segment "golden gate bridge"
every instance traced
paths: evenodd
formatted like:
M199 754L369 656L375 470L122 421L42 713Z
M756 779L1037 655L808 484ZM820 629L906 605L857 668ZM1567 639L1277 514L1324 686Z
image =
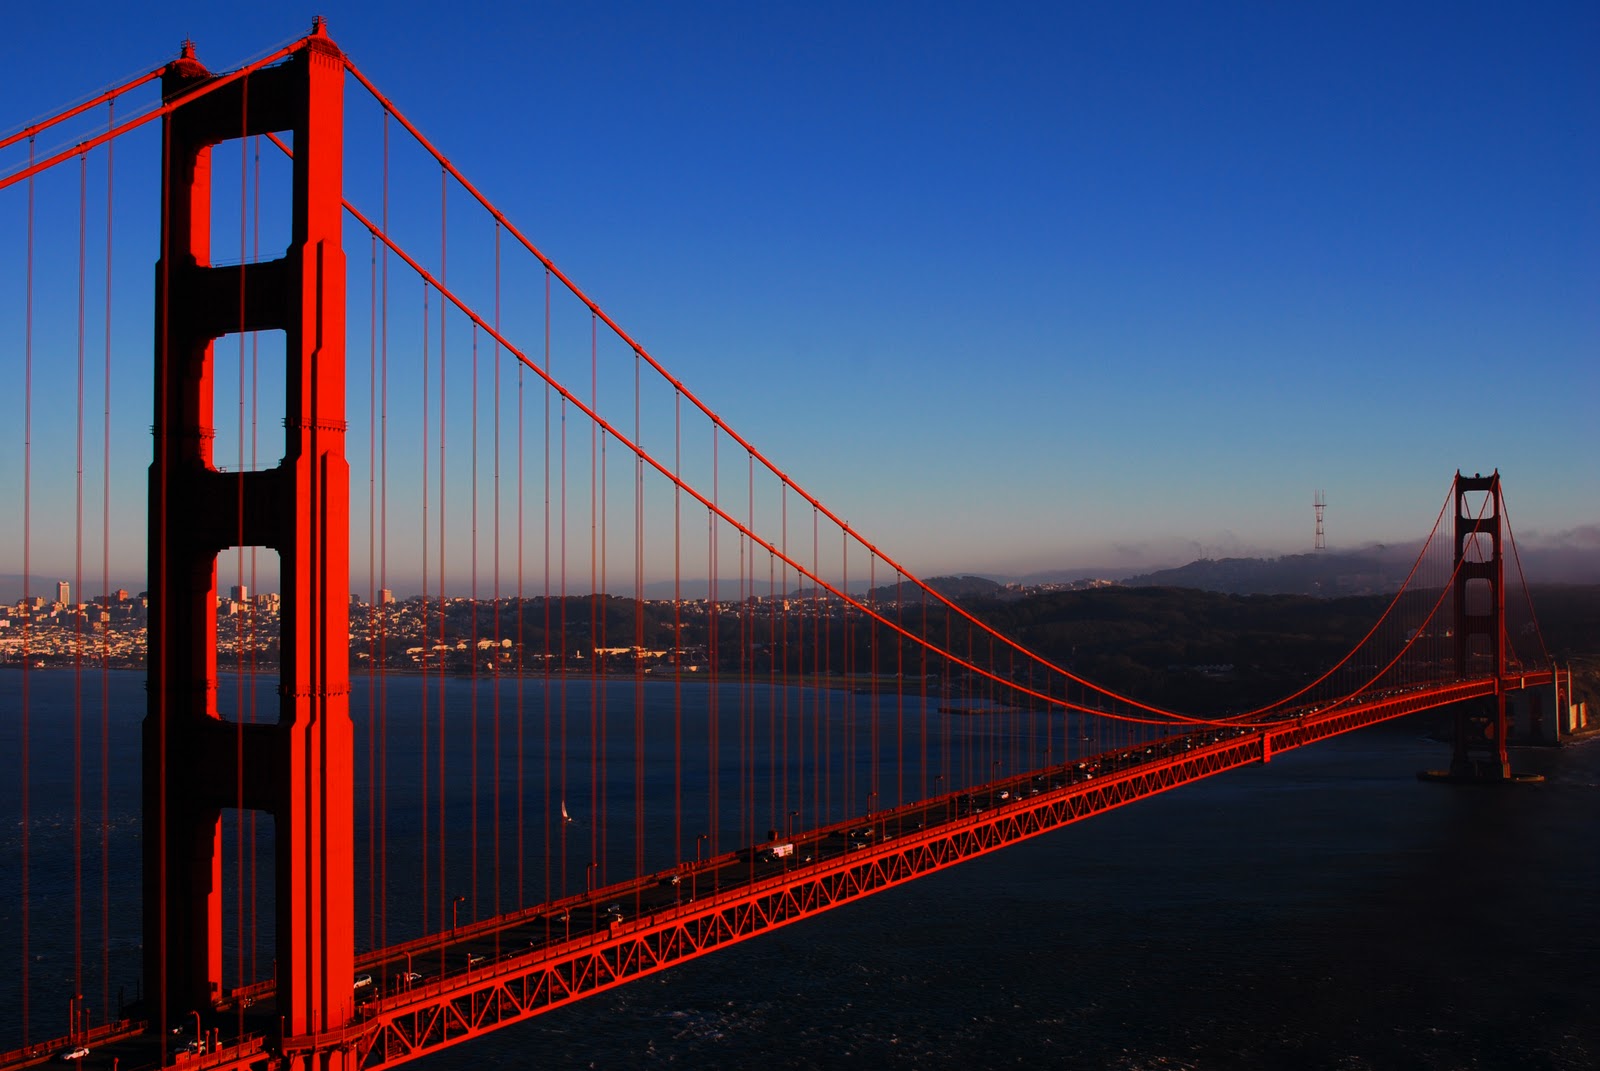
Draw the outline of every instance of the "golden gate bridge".
M14 624L18 821L16 1004L0 1069L73 1054L96 1066L379 1068L399 1064L1127 803L1365 726L1435 707L1456 708L1452 779L1508 781L1508 705L1561 707L1563 686L1537 630L1498 475L1456 475L1410 572L1361 642L1277 702L1225 715L1170 710L1103 688L998 632L915 576L772 462L578 288L340 50L319 20L310 34L234 72L210 72L187 43L180 57L0 141L10 253L26 285L6 298L22 430L17 497L24 591ZM148 678L138 775L116 768L110 622L109 564L129 462L114 376L125 365L113 292L120 264L154 268L153 457L148 469ZM119 167L160 129L136 188L158 177L159 227L149 248L114 248ZM74 601L35 594L35 555L53 571L70 558ZM47 616L68 633L69 688L42 657ZM35 451L36 427L75 419L72 448ZM113 800L136 800L140 834L130 849ZM46 836L33 808L49 797L60 835ZM69 973L38 967L46 944L73 963ZM132 870L142 873L140 919L127 919ZM35 371L72 367L58 395Z

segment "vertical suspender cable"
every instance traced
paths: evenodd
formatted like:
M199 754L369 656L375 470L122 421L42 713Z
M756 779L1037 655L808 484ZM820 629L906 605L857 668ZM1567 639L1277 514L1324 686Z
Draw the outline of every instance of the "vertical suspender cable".
M421 545L421 572L420 629L421 637L419 723L420 780L419 790L421 849L420 893L421 931L428 932L431 863L429 852L430 785L432 769L429 757L429 718L430 701L429 656L430 636L428 612L430 571L429 520L429 347L430 337L428 283L424 279L422 292L421 391L421 457L422 483L420 535ZM438 928L443 931L442 914Z
M743 531L738 533L739 584L736 620L739 640L736 653L738 673L737 686L738 742L739 754L737 775L740 845L751 845L758 839L754 834L754 820L751 812L752 776L749 760L750 745L749 676L748 669L749 629L747 567L747 554L752 549ZM752 874L755 860L752 851L749 860Z
M778 559L769 551L766 555L766 671L766 806L787 830L791 824L787 816L789 801L785 793L787 768L783 766L789 741L778 735L778 712L780 700L778 689L778 661L780 649L778 643Z
M567 444L567 399L563 394L559 408L559 561L560 567L558 625L559 683L555 706L559 720L560 789L561 813L560 827L561 867L561 889L564 896L568 891L568 827L570 823L566 809L568 778L568 710L567 706L568 688L567 594L568 536L567 501ZM549 634L548 610L546 623ZM547 358L547 371L551 368Z
M797 586L789 615L794 623L795 650L792 662L793 671L795 723L794 732L796 747L794 807L799 809L809 828L818 828L824 824L822 811L815 809L816 800L813 794L808 801L808 766L814 769L817 763L815 750L807 747L807 724L814 725L814 720L808 718L808 698L811 688L807 674L807 636L806 593L803 587ZM787 485L784 484L784 536L787 540ZM805 583L805 575L797 564L795 582L799 586ZM784 560L791 560L785 545Z
M446 873L447 816L446 809L447 679L445 660L448 656L447 638L446 567L447 484L446 453L447 398L446 383L448 302L441 291L439 306L439 386L438 409L439 426L438 521L438 576L437 601L439 628L438 641L441 651L437 674L438 696L436 708L437 734L437 783L438 901L440 930L444 930L449 896ZM447 283L447 173L441 169L441 210L440 285Z
M590 534L589 563L590 567L589 626L590 657L588 664L590 683L589 694L590 824L589 874L593 875L596 865L603 866L600 850L602 811L600 783L603 756L598 671L600 639L598 634L599 602L599 564L598 541L600 472L599 463L599 425L590 421ZM597 339L597 319L591 314L591 411L598 412ZM598 887L598 879L592 879L590 891Z
M547 378L544 385L543 439L543 596L541 603L543 618L542 704L543 742L542 752L544 797L544 814L541 840L544 846L544 902L552 901L552 879L555 871L552 864L551 803L552 777L551 748L552 741L551 726L551 526L550 461L551 456L550 407L550 386ZM519 605L526 609L522 595L523 571L521 514L523 437L522 401L523 365L519 361ZM546 269L544 277L544 363L546 372L550 372L550 273ZM519 795L519 853L523 837L523 810ZM523 614L519 610L519 646L525 646L521 637L524 626ZM519 689L519 719L521 718L522 694ZM563 868L562 893L566 892Z
M478 641L479 637L477 567L478 521L478 436L477 421L478 399L478 330L476 323L472 324L470 383L471 394L470 417L470 527L469 558L470 632L468 652L472 662L469 676L469 797L471 806L469 824L469 903L471 919L478 918L478 771Z
M923 644L918 644L920 681L919 696L920 702L918 719L920 727L919 736L921 750L919 794L921 798L928 798L928 782L927 778L929 766L928 744L930 721L935 716L929 711L928 688L928 648ZM925 641L928 635L927 604L927 592L918 588L921 614L920 635ZM943 764L944 747L941 743L940 755L941 759L940 774L947 769ZM941 777L935 774L935 795L942 782Z
M82 580L83 511L85 330L87 202L87 153L80 156L77 323L74 571L73 594L79 607L85 603ZM82 782L83 744L82 668L84 612L69 606L74 622L73 807L74 1005L82 1004L83 964Z
M376 881L380 889L379 906L378 947L388 947L387 863L388 857L386 840L388 819L387 784L388 729L387 724L387 636L391 612L389 603L385 602L380 613L378 626L379 642L378 672L379 680L378 711L380 748L378 781L379 785L378 832L379 855ZM380 276L379 429L379 592L390 591L387 573L387 310L389 251L386 243L383 248ZM382 171L382 206L384 231L388 230L389 181L388 174L389 139L389 113L384 109L382 119L383 136Z
M880 715L879 673L880 669L878 621L876 615L866 617L868 649L869 695L868 717L869 721L869 788L876 798L877 809L890 809L879 766L882 729ZM877 592L876 572L877 552L869 547L869 592ZM873 593L868 604L878 613L882 613L882 596Z
M707 513L708 531L708 668L710 685L708 692L708 786L709 792L708 809L711 839L709 849L713 856L721 852L720 778L719 757L720 742L719 645L717 528L715 511ZM719 428L712 426L712 496L714 511L719 501L720 483L718 468Z
M1004 758L1002 732L1006 719L1005 714L998 712L1000 700L994 680L985 674L976 677L970 687L971 695L969 709L991 712L977 719L970 719L977 727L975 771L978 783L989 783L999 778ZM997 672L999 668L996 662L993 646L986 633L967 625L970 642L976 644L972 661L986 670Z
M745 724L745 808L748 815L747 843L755 842L759 832L755 809L756 754L755 741L756 719L754 705L753 632L755 624L755 539L741 535L741 544L745 549L745 592L741 603L744 643L741 653L742 697L742 717ZM754 456L747 450L747 527L754 532Z
M963 769L962 782L969 787L974 787L986 780L981 775L985 758L984 748L987 738L987 730L980 722L971 718L963 718L960 735ZM958 706L964 709L970 709L976 704L980 685L971 675L961 674L962 678ZM973 629L963 620L958 626L964 638L963 655L968 664L976 664Z
M684 858L683 839L683 768L682 745L683 711L682 679L683 667L682 655L681 520L681 399L681 392L674 390L673 558L674 564L673 591L673 672L674 788L674 861L680 861Z
M843 710L843 729L842 786L845 814L854 816L856 807L856 755L855 694L851 679L854 672L850 607L841 601L840 611L841 623L841 669L846 685L842 698ZM847 595L850 591L848 554L849 535L841 526L841 579L840 590Z
M516 572L517 576L516 703L517 749L516 823L516 902L519 909L525 905L524 775L525 737L525 681L526 667L524 565L524 383L522 363L517 363L516 471ZM497 269L497 312L499 305L499 277ZM549 784L545 778L545 798L549 799ZM546 876L549 869L547 853ZM547 885L545 900L549 899Z
M367 751L368 796L367 800L368 890L368 942L370 948L381 948L378 937L379 895L377 845L378 816L377 811L377 678L380 654L378 648L379 614L376 576L377 478L377 285L377 238L371 235L369 251L369 386L368 409L369 418L368 481L368 570L366 625L368 642L367 677Z
M886 810L889 806L883 793L883 780L880 775L879 758L881 730L879 712L879 683L878 621L876 617L869 615L866 619L868 648L869 698L868 714L869 722L869 790L876 798L877 808ZM869 547L869 592L876 593L876 552ZM881 596L872 593L869 605L881 613Z
M597 716L600 732L596 753L599 765L595 786L599 794L599 878L602 884L609 884L608 767L610 738L609 734L608 701L609 691L604 685L608 640L606 595L608 562L607 557L607 458L608 436L606 430L600 429L599 474L598 583L594 597L597 612L594 624L598 631L598 643L591 669L598 686Z
M30 707L29 642L34 609L31 596L31 438L33 299L34 267L33 260L35 201L34 178L29 176L27 196L23 427L23 595L25 610L22 620L21 643L20 791L21 797L21 860L20 893L21 949L21 1007L22 1041L25 1048L29 1044L30 1024L30 929L31 925L30 870L31 827L30 772ZM29 136L29 166L34 162L35 140Z
M110 1016L110 867L109 863L110 675L109 667L110 631L108 627L102 633L100 756L100 828L101 988L100 1005ZM110 493L111 363L112 313L111 306L113 213L114 141L107 142L104 342L102 498L102 591L109 594ZM108 126L114 127L115 98L108 101Z
M904 645L898 632L893 638L895 646L895 662L896 744L895 748L896 794L896 807L906 803L904 784L907 758L904 740L904 717L905 685ZM903 574L897 567L895 588L896 622L897 628L904 629L903 604Z
M924 668L926 675L934 676L938 695L931 703L935 705L932 716L937 721L938 741L938 775L936 779L936 795L942 778L943 791L950 792L964 788L956 760L957 741L952 730L956 719L951 715L956 699L956 666L952 657L951 616L943 605L936 603L933 610L938 616L933 622L932 632L938 633L942 624L943 640L937 647L933 665L930 669L924 656ZM928 620L928 593L924 590L922 612L924 622Z
M824 607L821 584L818 510L813 506L812 558L811 615L813 629L811 685L813 774L812 779L813 827L828 825L832 818L829 794L828 774L830 761L822 703L825 691L823 674L825 634L823 624Z
M493 491L492 604L494 666L501 666L500 577L500 448L501 444L500 347L496 338L493 351L492 484ZM491 674L493 741L491 775L492 796L493 878L492 912L496 916L501 915L501 840L500 817L501 782L500 760L501 704L500 674ZM497 221L495 231L494 317L496 333L500 333L500 227ZM521 787L519 775L517 788L520 796Z
M792 803L800 798L798 791L791 797L792 772L800 766L791 767L789 707L790 693L788 640L790 615L788 598L787 487L780 480L780 533L779 544L781 551L778 588L774 595L775 611L778 615L778 636L775 642L774 657L778 675L780 714L779 718L781 746L779 760L782 782L780 793L780 808L787 819L792 809ZM796 751L797 760L802 754Z
M519 909L525 905L524 761L526 648L525 631L526 605L524 583L524 426L525 404L523 365L517 362L516 476L516 513L517 633L516 646L517 688L516 703L517 740L516 844L517 860L516 902ZM548 775L548 731L546 731L544 745L545 777L543 781L547 814L550 791ZM549 867L548 840L546 836L546 883L544 903L550 900L548 883Z
M844 800L834 796L834 769L835 747L832 719L833 690L825 683L831 678L834 661L835 630L829 605L829 596L825 595L819 583L816 587L819 600L818 623L819 644L818 653L820 659L817 691L818 707L818 720L821 727L821 744L823 760L822 795L829 815L835 814L834 804ZM819 515L814 511L814 539L820 539ZM842 805L837 812L841 818L847 815ZM814 547L814 554L820 556L820 547ZM816 575L821 578L820 561Z
M636 455L634 459L634 635L633 669L635 814L634 821L635 857L634 876L642 876L645 872L645 800L644 679L643 675L644 637L643 557L644 549L643 482L645 477L642 458ZM642 358L634 354L634 443L641 443L641 402L640 395Z
M516 902L519 909L525 905L524 773L525 680L526 668L524 562L524 381L522 363L517 362L516 477L516 571L517 575L516 704L517 742L516 841ZM543 784L548 808L549 786L547 775ZM545 735L546 771L548 774L548 734ZM548 879L549 870L547 848L545 872ZM545 902L550 899L547 884ZM497 310L498 306L498 276L497 272Z
M368 481L368 577L365 613L367 637L367 824L366 835L368 862L368 948L377 948L376 817L376 741L375 737L376 703L377 620L376 613L376 489L377 267L377 240L371 235L369 250L369 386L368 409L369 418Z
M778 644L778 570L774 555L768 553L767 613L766 618L767 631L765 648L768 653L767 724L769 810L782 826L788 827L786 794L780 788L787 773L781 763L786 755L786 741L778 735L779 694L777 690L778 676L778 660L781 656L781 649Z

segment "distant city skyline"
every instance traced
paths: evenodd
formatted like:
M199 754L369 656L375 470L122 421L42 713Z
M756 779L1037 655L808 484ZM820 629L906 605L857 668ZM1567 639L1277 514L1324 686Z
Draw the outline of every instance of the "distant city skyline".
M1600 168L1600 10L1573 3L1514 13L1488 7L1259 11L1167 5L1101 12L1022 6L1002 15L952 4L670 8L629 4L455 17L441 34L436 7L339 3L327 11L331 35L553 259L692 390L833 511L919 575L1145 571L1201 558L1310 552L1315 491L1325 491L1329 550L1422 539L1455 471L1501 470L1520 545L1581 562L1600 558L1600 465L1594 464L1594 399L1600 396L1600 212L1591 185ZM14 79L6 131L172 56L186 35L212 69L225 70L307 30L309 15L175 3L158 12L96 4L24 12L3 54ZM86 484L83 546L74 547L73 456L78 171L40 180L34 339L30 573L34 594L81 569L83 592L101 588L100 483ZM155 206L151 155L130 145L118 159L112 390L112 587L142 588ZM20 574L23 416L16 398L0 415L0 572ZM0 264L1 369L20 382L24 279L14 257ZM243 356L228 338L219 351L218 464L250 463L228 394ZM352 413L354 590L366 591L367 437ZM85 451L98 471L103 337L88 338ZM0 248L23 247L24 192L0 193ZM398 533L387 585L403 598L422 586ZM98 316L102 220L91 198L88 308ZM352 303L366 291L367 249L347 238ZM219 588L257 584L232 550L221 557ZM468 568L454 535L446 588L464 594ZM352 395L365 392L365 348L352 339ZM27 158L20 145L0 158L0 174ZM652 558L647 580L672 572Z
M921 578L974 575L1004 583L1036 584L1084 579L1121 580L1206 559L1245 558L1272 559L1294 555L1374 555L1388 562L1408 562L1420 545L1420 538L1358 547L1331 546L1321 553L1304 548L1280 553L1264 549L1252 554L1248 548L1199 548L1205 552L1164 558L1135 559L1034 570L1027 573L968 568L918 573ZM1525 539L1518 551L1531 583L1600 583L1600 555L1594 548L1600 533L1591 531L1566 540ZM390 588L368 592L363 562L361 576L352 575L352 594L364 601L384 602L385 591L395 601L423 595L435 598L440 590L435 576L424 592L417 577L408 581L392 578ZM0 606L13 605L22 597L22 580L19 574L0 574ZM678 584L684 599L703 599L708 595L709 579L703 575L681 577ZM136 596L146 589L143 575L112 576L110 595L122 590ZM646 578L646 599L671 598L674 584L671 579ZM34 575L30 594L49 601L57 579ZM247 587L252 595L278 596L276 575L269 577L259 573L260 588ZM543 574L525 578L523 596L534 599L545 594ZM465 597L471 588L463 577L447 577L446 597ZM607 586L609 594L631 597L634 589L631 575ZM502 573L499 597L506 599L516 597L515 575ZM737 598L737 579L719 579L719 599ZM480 576L479 597L486 602L493 597L492 574ZM100 596L98 577L85 576L85 590L92 593L79 601L92 601ZM219 581L219 598L239 599L230 585ZM575 578L568 594L589 593L581 578ZM864 591L870 584L864 579L851 583L851 592ZM790 574L788 591L808 586ZM757 584L756 595L766 594L765 584ZM893 583L892 577L879 583Z

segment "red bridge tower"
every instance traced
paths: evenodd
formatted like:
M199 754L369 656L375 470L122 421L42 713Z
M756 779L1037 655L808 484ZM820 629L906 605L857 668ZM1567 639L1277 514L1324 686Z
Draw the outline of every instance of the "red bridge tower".
M319 20L305 46L282 64L257 70L170 112L163 121L161 257L156 270L154 458L149 487L149 705L144 727L144 905L145 993L150 1015L161 1025L207 1007L222 995L221 810L240 807L269 812L275 821L276 1007L290 1039L339 1028L352 1014L353 936L352 734L348 693L349 472L345 454L345 263L341 246L343 57ZM221 719L217 710L216 563L219 552L241 544L278 551L282 592L279 709L277 723L246 725ZM230 267L212 266L210 257L211 149L223 141L276 131L293 132L292 238L282 259ZM223 473L213 463L213 342L232 331L285 332L286 400L284 455L274 469ZM188 47L163 75L163 94L169 104L212 77ZM341 1068L348 1056L329 1048L307 1066Z
M1482 672L1485 667L1472 665L1487 656L1497 683L1492 717L1485 718L1460 707L1456 713L1455 740L1450 773L1451 779L1504 780L1511 777L1507 751L1505 614L1502 545L1502 507L1500 475L1464 477L1458 470L1455 480L1455 566L1453 588L1455 667L1460 679ZM1488 560L1473 560L1466 556L1467 541L1487 537L1492 550ZM1488 497L1480 516L1473 516L1465 507L1466 495L1485 491ZM1487 653L1472 641L1479 636L1488 643Z

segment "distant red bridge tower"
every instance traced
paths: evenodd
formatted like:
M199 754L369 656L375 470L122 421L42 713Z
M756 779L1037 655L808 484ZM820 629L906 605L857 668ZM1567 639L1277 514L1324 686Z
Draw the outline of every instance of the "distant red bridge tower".
M162 242L156 277L154 460L150 471L149 574L152 599L149 641L149 706L144 728L145 990L151 1015L166 1023L208 1006L222 994L221 810L238 807L269 812L275 818L276 992L288 1053L309 1049L292 1042L345 1023L353 1001L353 898L352 737L348 692L349 471L345 455L345 264L341 244L343 57L319 21L306 45L284 64L256 70L171 111L163 120ZM276 724L245 725L220 719L217 708L216 563L219 552L234 546L267 546L279 552L282 591L280 707ZM221 142L279 130L293 132L292 238L282 259L229 267L212 266L210 257L211 149ZM259 472L220 472L213 463L213 342L227 333L282 329L286 368L285 449L278 466ZM163 96L169 104L213 77L189 48L163 74ZM342 1068L350 1056L332 1046L313 1060L318 1068Z
M1464 477L1458 470L1455 480L1455 565L1453 587L1455 670L1460 679L1473 674L1472 662L1487 657L1497 683L1492 717L1473 716L1464 706L1458 708L1450 776L1454 779L1503 780L1511 778L1507 747L1505 607L1502 547L1503 505L1499 475ZM1488 539L1492 553L1486 559L1478 560L1465 553L1469 541ZM1467 495L1486 491L1488 497L1479 515L1474 517L1466 506Z

